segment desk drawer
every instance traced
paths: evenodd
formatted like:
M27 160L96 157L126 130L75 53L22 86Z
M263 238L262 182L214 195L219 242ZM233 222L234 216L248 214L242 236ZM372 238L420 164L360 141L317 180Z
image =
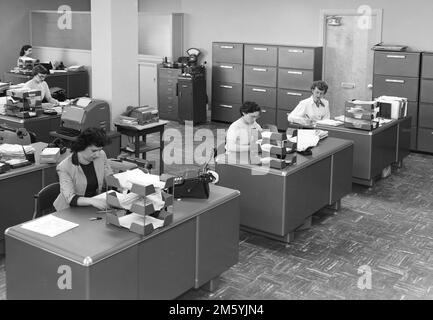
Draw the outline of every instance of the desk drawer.
M212 71L213 81L235 83L242 83L243 73L243 67L241 64L237 64L221 62L214 62L213 64Z
M422 58L422 68L421 77L426 78L433 78L433 54L429 53L423 53Z
M422 79L421 81L420 98L420 102L422 102L433 103L433 80Z
M213 43L212 48L212 60L215 62L225 62L239 64L243 64L243 54L244 46L243 44L229 43Z
M433 129L418 128L417 146L417 150L427 152L433 152Z
M260 106L268 107L272 108L276 108L276 90L275 88L271 88L256 86L245 86L244 89L244 101L254 101Z
M298 69L314 69L314 60L315 56L313 48L291 47L279 47L279 67L291 68Z
M212 105L212 110L211 119L214 121L233 122L240 118L240 114L239 112L241 105L241 104L226 103L222 103L214 102Z
M265 107L261 107L261 114L260 118L256 121L262 126L268 124L276 125L276 109L272 108Z
M277 79L276 67L251 66L244 66L244 83L248 85L264 86L271 87L276 87Z
M278 79L278 87L281 88L301 90L309 90L313 81L314 81L314 76L313 71L306 70L290 69L279 68Z
M290 110L291 111L297 106L300 101L309 98L311 95L311 91L290 90L284 89L278 89L278 97L277 101L278 109Z
M249 65L270 66L277 66L277 47L273 46L253 45L245 45L245 56L244 63Z
M381 52L375 51L374 56L374 73L376 74L396 76L419 77L420 61L420 53L393 52Z
M381 95L404 97L411 101L418 101L418 91L419 83L418 78L411 78L391 76L378 75L374 75L373 80L373 97L383 96Z
M213 82L212 97L213 101L225 102L234 103L242 103L242 85L237 83L233 83Z
M420 127L433 129L433 104L430 104L420 103L419 110L419 115L418 126Z
M411 126L417 126L418 124L418 102L408 102L407 111L407 115L412 117L411 122Z

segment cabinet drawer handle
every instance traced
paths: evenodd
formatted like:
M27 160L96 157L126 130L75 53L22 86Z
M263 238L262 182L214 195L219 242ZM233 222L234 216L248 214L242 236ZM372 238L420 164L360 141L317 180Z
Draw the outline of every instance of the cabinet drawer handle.
M234 67L233 66L221 65L220 68L227 69L233 69Z
M220 85L220 88L233 89L233 86L225 85Z
M221 104L218 106L225 108L230 108L230 109L234 107L230 105Z
M392 79L385 79L385 82L398 83L402 83L406 82L404 80Z
M263 68L254 68L251 70L255 71L262 72L267 72L267 69Z
M227 45L223 45L219 47L222 49L232 49L235 47L233 46Z
M259 92L267 92L267 90L263 89L253 88L252 91Z
M304 53L304 50L296 49L289 49L288 52L291 53Z
M261 113L266 113L268 111L264 110L261 110ZM433 133L432 132L432 134L433 134Z
M268 51L268 48L264 47L254 47L253 50L258 51Z
M297 71L287 71L288 74L292 74L301 75L303 74L303 72Z
M302 94L301 93L287 92L287 95L298 96L302 96Z
M388 55L385 57L389 58L400 59L404 59L407 57L404 55Z

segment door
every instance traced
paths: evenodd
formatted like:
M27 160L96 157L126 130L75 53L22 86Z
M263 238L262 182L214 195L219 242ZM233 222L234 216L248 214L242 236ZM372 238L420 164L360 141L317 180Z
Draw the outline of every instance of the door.
M146 105L151 106L157 106L157 65L153 63L139 63L139 103L141 107Z
M382 15L382 10L373 10L365 5L356 10L326 10L322 11L324 70L323 79L328 83L329 87L326 97L330 103L331 118L332 117L344 114L345 101L354 99L365 100L372 100L372 94L373 68L374 53L371 49L373 46L381 41Z

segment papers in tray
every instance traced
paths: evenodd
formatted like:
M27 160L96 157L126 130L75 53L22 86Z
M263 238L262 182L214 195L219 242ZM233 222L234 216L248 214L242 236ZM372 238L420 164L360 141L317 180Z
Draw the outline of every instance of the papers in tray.
M343 125L344 123L344 121L335 120L329 119L325 119L317 121L317 124L321 125L338 126Z
M50 237L54 237L60 234L79 226L78 224L56 217L51 214L42 217L36 220L21 225L22 228L45 235Z
M134 213L130 213L132 214L129 214L119 218L119 222L121 226L130 229L130 228L133 222L142 226L146 225L151 224L153 225L154 229L162 227L164 223L164 220L157 219L150 216L144 216Z
M9 144L5 143L0 145L0 155L4 157L13 158L15 157L20 158L24 156L24 150L26 154L31 154L35 152L35 150L33 146L29 145L24 146L16 144Z
M148 174L139 169L133 169L135 170L130 170L120 173L114 175L115 178L117 178L122 188L130 190L133 183L144 185L148 185L153 184L156 188L160 188L160 189L165 187L165 182L160 181L160 176L156 175Z

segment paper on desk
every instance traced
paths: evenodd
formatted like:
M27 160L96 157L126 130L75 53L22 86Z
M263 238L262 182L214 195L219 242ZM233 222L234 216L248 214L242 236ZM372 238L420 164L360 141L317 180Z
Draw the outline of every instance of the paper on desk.
M132 186L132 182L133 183L144 185L152 184L157 188L164 188L166 182L160 181L160 176L145 173L139 169L133 169L135 170L130 170L120 173L114 175L114 177L118 179L120 184L122 188L130 190Z
M297 147L297 151L304 151L308 148L310 147L314 147L318 144L319 140L320 140L318 135L316 134L316 130L303 129L299 129L298 132Z
M79 226L78 224L56 217L51 214L42 217L36 220L21 225L22 228L45 235L50 237L54 237L60 234Z
M130 213L132 214L129 214L119 218L119 222L121 226L130 229L132 223L135 223L140 225L143 226L151 223L155 229L163 226L164 221L153 217L148 216L144 216L134 213Z
M344 122L336 120L328 119L323 119L318 121L317 120L317 124L327 125L332 126L339 126L343 124L344 124Z

